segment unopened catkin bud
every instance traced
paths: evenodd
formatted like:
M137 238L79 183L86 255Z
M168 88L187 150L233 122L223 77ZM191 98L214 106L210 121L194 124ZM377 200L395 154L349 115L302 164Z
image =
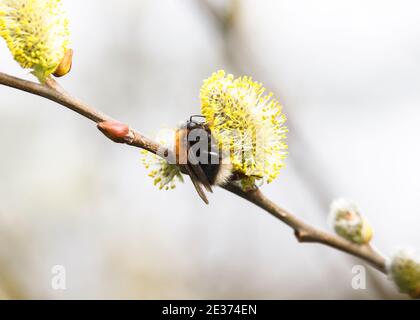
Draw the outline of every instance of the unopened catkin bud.
M387 266L387 270L390 278L397 286L401 293L409 294L413 298L420 299L420 260L414 256L413 252L408 250L400 250L391 258Z
M132 143L134 139L134 134L126 124L116 121L103 121L105 122L100 122L97 126L100 131L107 137L111 140L117 143Z
M337 199L331 204L330 211L330 223L335 232L340 236L352 242L360 245L367 244L371 241L373 235L373 231L371 227L364 217L359 212L357 206L353 203L345 199Z
M56 69L53 74L56 77L62 77L69 73L70 72L72 67L73 51L72 49L67 49L67 50L62 60Z

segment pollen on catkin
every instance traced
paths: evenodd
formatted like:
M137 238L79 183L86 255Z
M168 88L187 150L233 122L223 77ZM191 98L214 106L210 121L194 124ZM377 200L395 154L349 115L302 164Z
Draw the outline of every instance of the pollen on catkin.
M166 190L175 189L177 182L184 182L184 181L180 167L176 164L170 163L157 155L151 153L145 150L141 151L142 156L141 160L145 168L149 170L150 169L149 175L153 180L154 185L158 187L161 190ZM158 136L157 141L164 147L169 149L173 149L174 145L173 144L175 140L175 130L167 129L169 130L161 130Z
M0 34L5 40L12 55L22 68L28 69L32 69L32 73L38 78L41 83L45 82L46 78L55 71L63 59L68 49L70 36L67 17L63 9L62 1L58 0L0 0Z
M281 168L285 166L284 161L287 154L287 146L285 142L287 130L285 126L286 118L278 101L272 98L272 94L265 94L265 89L261 83L254 82L251 78L246 76L235 79L233 75L228 75L222 70L215 73L209 78L205 80L200 92L201 100L201 111L212 133L217 140L223 152L228 153L234 170L240 178L240 183L244 189L253 188L257 181L270 183L279 175Z

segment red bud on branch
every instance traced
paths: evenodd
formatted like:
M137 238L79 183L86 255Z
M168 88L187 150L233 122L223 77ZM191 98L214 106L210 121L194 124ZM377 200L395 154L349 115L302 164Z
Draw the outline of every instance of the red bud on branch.
M104 121L106 122L102 122L97 125L98 129L107 137L111 140L117 143L128 143L128 144L132 143L134 139L134 135L133 133L127 125L120 122L114 121Z

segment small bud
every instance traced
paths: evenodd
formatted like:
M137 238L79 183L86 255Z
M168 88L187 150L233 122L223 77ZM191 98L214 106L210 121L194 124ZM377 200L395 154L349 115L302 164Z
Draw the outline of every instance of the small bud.
M98 124L98 129L107 137L113 141L117 143L132 143L134 139L134 135L130 129L127 125L116 121L106 121Z
M390 278L397 286L401 293L409 294L413 298L420 299L420 260L414 256L413 251L401 250L397 252L389 262L387 266L387 270Z
M56 77L60 77L64 76L70 72L72 67L73 50L71 49L67 49L63 58L60 63L56 69L53 74Z
M331 204L330 211L330 222L333 229L339 236L359 245L368 244L371 240L373 235L373 231L366 219L362 217L356 205L344 199L337 199Z

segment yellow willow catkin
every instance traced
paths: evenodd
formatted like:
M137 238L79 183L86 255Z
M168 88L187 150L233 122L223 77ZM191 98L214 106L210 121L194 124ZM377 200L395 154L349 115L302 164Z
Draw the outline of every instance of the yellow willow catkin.
M153 180L155 186L162 190L166 190L175 189L177 182L184 182L181 171L181 169L178 165L169 163L165 160L156 155L152 154L147 151L143 150L142 152L142 162L146 169L151 169L149 175ZM160 131L157 140L160 144L166 148L170 149L174 149L174 144L176 137L176 129L165 129Z
M265 89L261 83L254 82L251 78L245 76L235 79L233 75L227 75L222 70L215 73L205 81L201 89L201 110L211 131L219 143L222 150L228 152L235 172L240 174L242 187L246 189L254 187L256 181L271 182L279 175L281 169L284 165L284 160L287 154L287 146L285 142L287 129L284 125L286 118L282 111L282 107L276 100L272 98L272 94L265 94Z
M22 68L31 69L33 74L42 82L57 69L69 48L69 23L60 0L0 0L0 34L5 40L12 55Z

